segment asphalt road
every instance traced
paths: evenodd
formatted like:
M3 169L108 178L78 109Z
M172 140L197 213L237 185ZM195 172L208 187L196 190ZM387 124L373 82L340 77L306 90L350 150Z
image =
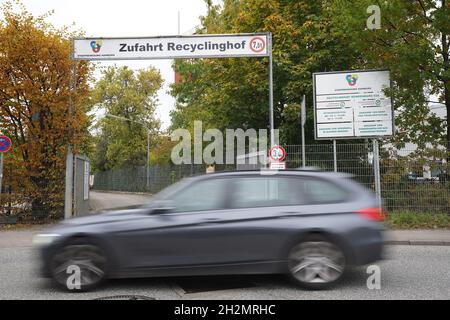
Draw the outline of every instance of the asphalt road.
M38 265L34 257L32 248L26 246L0 247L0 299L93 299L118 295L139 295L159 299L450 299L450 246L387 246L387 259L379 263L381 271L381 290L369 290L366 285L368 275L364 267L350 270L339 285L332 290L318 291L308 291L300 289L291 284L282 276L220 277L170 278L121 280L111 280L96 291L87 293L66 293L54 288L48 280L38 277L35 272Z

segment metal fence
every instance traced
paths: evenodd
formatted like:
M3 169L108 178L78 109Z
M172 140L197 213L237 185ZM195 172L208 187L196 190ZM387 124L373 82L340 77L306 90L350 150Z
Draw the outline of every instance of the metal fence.
M154 166L146 167L144 166L99 172L94 174L93 190L112 191L137 192L142 192L155 193L183 178L196 175L202 174L206 172L206 165L185 165L163 166ZM216 171L233 170L234 166L228 166L222 165L215 168Z
M412 147L408 149L396 149L389 145L380 146L381 196L385 207L389 210L394 211L404 210L422 212L437 212L450 213L450 191L448 155L443 148L430 148L422 150ZM375 190L374 152L373 146L370 142L361 144L338 143L336 147L336 162L332 144L305 145L306 166L315 167L323 171L335 171L353 174L353 178L370 189ZM142 167L95 173L93 189L138 192L147 192L154 193L184 177L205 173L206 165L179 165L177 166L153 166L149 168L149 184L147 184L147 168ZM288 168L297 168L302 166L302 149L300 145L289 145L285 147L287 153L286 164ZM228 165L217 165L214 171L233 170L236 166Z

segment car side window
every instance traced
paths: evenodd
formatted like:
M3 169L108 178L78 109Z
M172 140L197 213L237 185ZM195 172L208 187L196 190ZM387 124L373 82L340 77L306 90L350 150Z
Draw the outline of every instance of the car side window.
M304 192L307 198L307 202L313 204L337 203L345 201L349 196L348 191L338 186L333 183L320 179L316 179L308 178L310 179L305 179Z
M269 206L279 206L304 204L304 199L300 191L302 188L304 182L300 179L285 177L245 177L234 179L232 187L233 193L231 207L236 208L262 207Z
M171 197L171 200L175 208L172 212L180 212L199 211L223 209L225 205L226 184L228 179L209 179L207 180L201 180L190 185Z

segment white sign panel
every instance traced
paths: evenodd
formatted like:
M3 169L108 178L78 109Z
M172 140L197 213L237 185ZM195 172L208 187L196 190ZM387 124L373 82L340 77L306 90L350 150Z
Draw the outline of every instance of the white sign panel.
M270 169L273 170L285 170L286 168L286 163L284 162L280 162L274 161L276 162L270 162Z
M132 38L77 38L73 40L73 59L78 60L111 60L144 59L190 58L225 57L263 57L269 55L269 33L261 34L208 35Z
M313 74L314 88L315 138L320 139L359 138L389 136L394 133L393 112L391 99L385 96L384 90L390 87L390 76L389 71L374 71L348 71L324 73L317 73Z

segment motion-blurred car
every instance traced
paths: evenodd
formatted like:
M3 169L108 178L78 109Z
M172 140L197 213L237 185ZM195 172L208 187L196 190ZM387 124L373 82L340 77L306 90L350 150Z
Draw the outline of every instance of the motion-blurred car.
M349 265L362 265L371 263L381 258L383 243L381 220L382 215L373 194L358 184L338 174L295 170L291 171L285 170L273 175L263 174L259 171L242 171L210 174L186 179L173 185L156 196L152 202L140 208L116 211L67 220L35 238L42 259L44 275L52 277L58 284L66 289L75 265L80 271L79 289L84 290L92 289L108 278L236 274L255 274L286 273L297 283L307 288L318 289L328 287L339 280Z

